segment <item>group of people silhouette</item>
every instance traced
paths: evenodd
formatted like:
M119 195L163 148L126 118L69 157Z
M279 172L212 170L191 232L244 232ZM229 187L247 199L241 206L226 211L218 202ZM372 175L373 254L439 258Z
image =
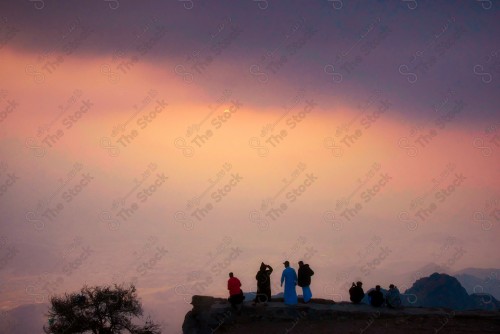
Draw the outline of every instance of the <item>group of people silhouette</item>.
M310 288L311 282L311 277L315 274L311 267L302 261L298 262L299 268L297 273L294 268L290 267L289 261L283 262L284 268L281 277L281 288L284 283L284 303L287 305L294 305L298 303L298 297L296 291L296 285L302 288L303 296L303 303L309 303L312 297L312 293ZM379 284L367 294L369 298L369 303L376 308L385 305L390 308L399 308L401 304L400 292L395 285L391 283L385 297ZM253 305L260 303L266 303L271 300L271 275L274 269L269 265L262 262L255 278L257 281L257 290ZM241 281L230 271L227 287L230 295L228 299L233 309L237 310L239 314L245 297L241 288ZM357 284L353 282L349 291L350 299L353 304L360 304L365 295L364 291L362 287L362 282L358 281Z
M401 307L401 302L400 293L398 289L394 284L390 284L389 289L385 295L382 293L380 285L376 285L375 289L371 290L368 294L370 304L375 307L381 307L385 303L388 308L397 308ZM362 287L362 282L359 281L356 283L353 282L351 287L349 290L350 299L352 303L356 304L360 304L365 295L364 291Z
M310 288L311 278L315 273L309 266L302 261L298 262L299 266L298 273L290 265L289 261L283 262L284 268L281 278L281 287L285 284L284 291L284 303L288 305L294 305L298 303L298 297L296 291L296 285L302 288L303 294L303 303L309 303L312 297L312 293ZM254 300L253 305L260 303L266 303L271 300L271 281L270 277L274 269L269 265L261 262L260 268L255 277L257 281L257 292ZM241 289L241 283L239 279L235 277L233 273L229 272L228 288L230 296L228 299L233 309L240 310L242 302L245 298Z

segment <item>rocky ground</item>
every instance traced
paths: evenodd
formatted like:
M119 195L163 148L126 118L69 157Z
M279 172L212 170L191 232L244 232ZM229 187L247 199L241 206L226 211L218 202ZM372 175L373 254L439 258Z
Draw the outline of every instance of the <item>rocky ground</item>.
M260 304L253 306L250 301L245 302L240 314L232 310L228 302L224 299L205 296L193 296L193 310L186 314L182 332L186 334L211 333L258 333L262 334L269 333L275 334L282 333L403 333L500 333L500 311L456 311L439 308L413 308L409 307L398 310L383 308L374 308L368 305L355 305L348 303L334 303L328 300L314 299L308 304L299 304L293 307L287 306L280 300L270 302L266 305Z

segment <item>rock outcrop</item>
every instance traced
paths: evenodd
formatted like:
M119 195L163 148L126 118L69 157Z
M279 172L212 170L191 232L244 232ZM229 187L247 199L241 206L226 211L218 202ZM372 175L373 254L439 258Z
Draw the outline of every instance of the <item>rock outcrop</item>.
M433 273L432 275L418 279L413 286L405 291L405 295L413 296L414 300L410 306L427 307L443 307L458 310L470 310L475 309L494 310L498 310L498 301L490 295L485 293L469 295L466 290L455 277L445 274Z
M401 309L374 308L366 304L356 305L347 302L335 303L331 300L313 299L309 304L300 304L293 306L286 306L281 299L274 300L266 305L260 304L253 306L251 301L244 302L240 314L234 312L225 298L216 298L208 296L193 296L192 301L193 309L186 314L183 326L183 334L234 333L244 334L249 333L287 333L291 332L304 333L331 333L334 328L336 332L357 333L362 333L370 327L370 333L395 333L403 331L407 334L424 330L439 330L446 327L445 333L450 330L465 333L472 328L476 329L481 328L490 331L500 331L500 313L484 311L457 311L441 308L428 308L408 307Z

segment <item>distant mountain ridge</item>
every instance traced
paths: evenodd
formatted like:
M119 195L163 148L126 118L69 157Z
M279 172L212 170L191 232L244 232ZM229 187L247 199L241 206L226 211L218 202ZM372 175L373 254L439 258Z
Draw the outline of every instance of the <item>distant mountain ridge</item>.
M498 300L500 300L500 269L492 268L477 268L471 267L451 272L446 268L435 263L432 262L421 266L418 266L416 270L400 274L394 275L392 281L402 288L408 288L418 279L429 276L434 273L447 273L452 276L455 277L466 290L469 295L476 293L486 293L490 294Z
M403 294L416 296L415 300L411 304L403 298L403 305L411 306L447 308L457 310L483 309L486 310L496 310L500 309L500 304L495 297L487 293L475 294L469 295L466 289L460 283L458 279L447 274L436 272L429 276L418 279L411 288L407 289Z
M492 268L478 268L471 267L463 269L454 272L453 275L454 276L465 274L477 277L477 278L487 280L485 279L491 278L489 279L493 278L497 279L500 278L500 269Z
M454 273L453 276L457 278L465 289L471 294L477 293L479 294L486 293L490 294L497 299L500 299L500 269L488 268L490 269L470 268L465 269L461 270Z
M19 306L11 310L2 312L0 319L0 333L18 334L35 333L42 333L42 327L47 321L46 313L48 312L49 304L43 303L38 303L36 304L27 304Z

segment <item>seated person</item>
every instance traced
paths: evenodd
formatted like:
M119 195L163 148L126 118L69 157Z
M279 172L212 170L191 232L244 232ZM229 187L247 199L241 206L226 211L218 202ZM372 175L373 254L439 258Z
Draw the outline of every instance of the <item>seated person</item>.
M362 282L359 281L355 284L353 281L352 286L349 290L350 298L350 300L355 304L359 304L363 298L365 294L362 288Z
M383 294L380 290L380 285L377 285L375 289L369 292L368 295L370 298L370 304L375 307L379 307L382 306L385 300Z
M389 290L386 295L386 303L389 308L400 308L401 306L401 302L400 293L396 286L390 283Z

